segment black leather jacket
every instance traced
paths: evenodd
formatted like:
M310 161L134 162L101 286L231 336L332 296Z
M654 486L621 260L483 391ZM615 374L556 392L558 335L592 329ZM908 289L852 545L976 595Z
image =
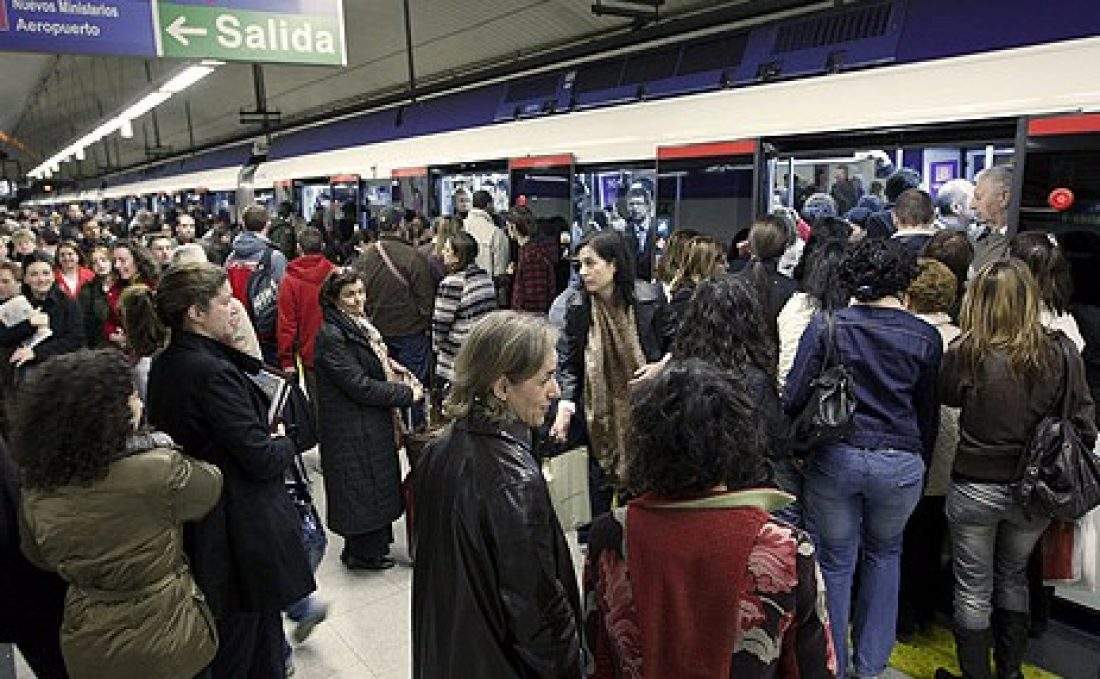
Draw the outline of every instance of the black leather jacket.
M584 357L591 321L591 301L584 289L575 289L566 307L565 326L559 336L557 347L557 376L563 400L577 402L583 393ZM678 329L678 322L674 310L668 303L660 286L640 281L635 283L635 297L634 312L640 346L648 363L660 360L670 349Z
M427 449L414 474L416 560L413 583L412 614L413 636L413 676L419 679L470 679L549 678L576 679L581 676L580 609L577 581L563 531L553 511L545 481L531 450L528 431L522 425L500 426L476 415L455 420Z

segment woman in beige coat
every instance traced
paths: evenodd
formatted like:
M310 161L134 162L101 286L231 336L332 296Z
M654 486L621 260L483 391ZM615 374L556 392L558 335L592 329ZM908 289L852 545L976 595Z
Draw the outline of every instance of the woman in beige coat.
M218 646L213 621L182 552L182 523L202 517L214 506L221 492L222 476L216 467L185 457L165 434L137 432L142 412L130 369L122 354L112 349L78 351L51 359L36 370L21 390L12 421L13 453L23 472L22 545L27 558L44 569L56 570L69 585L61 631L61 648L69 674L75 679L181 679L195 676L211 661Z

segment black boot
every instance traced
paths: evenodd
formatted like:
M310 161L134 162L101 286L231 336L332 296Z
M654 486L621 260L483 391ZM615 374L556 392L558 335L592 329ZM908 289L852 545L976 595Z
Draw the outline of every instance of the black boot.
M1023 658L1027 648L1030 618L1028 613L994 609L992 619L994 642L994 656L996 667L996 675L998 679L1023 679L1022 666Z
M992 629L976 630L968 630L956 627L954 633L956 644L956 652L960 667L962 671L961 679L993 679L990 662L990 652L992 644ZM935 672L935 679L960 679L946 669L940 668Z

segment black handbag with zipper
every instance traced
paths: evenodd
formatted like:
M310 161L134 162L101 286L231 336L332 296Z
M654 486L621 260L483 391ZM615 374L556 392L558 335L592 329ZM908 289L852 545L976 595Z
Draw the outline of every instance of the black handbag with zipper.
M1025 507L1029 514L1045 515L1069 521L1076 520L1100 504L1100 458L1086 446L1071 419L1073 386L1080 364L1069 355L1070 349L1064 339L1058 338L1065 374L1060 413L1046 416L1039 424L1021 459L1021 479L1012 486L1013 497Z
M790 441L791 448L797 455L806 456L818 448L845 440L852 431L856 402L851 374L839 359L839 352L836 346L836 320L833 311L827 311L825 317L827 326L825 339L826 355L819 374L810 384L811 394L801 411L792 421Z

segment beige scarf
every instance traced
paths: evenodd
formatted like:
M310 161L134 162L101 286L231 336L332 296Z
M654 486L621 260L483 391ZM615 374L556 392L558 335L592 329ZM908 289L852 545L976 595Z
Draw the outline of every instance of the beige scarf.
M369 341L370 346L381 364L387 382L402 384L410 387L418 382L417 378L403 368L400 368L400 374L388 354L388 349L380 332L366 317L360 316L349 316L365 335ZM395 407L390 409L393 421L395 441L397 448L401 448L404 444L404 439L408 432L399 408Z
M635 372L646 363L637 333L633 306L623 308L606 304L598 297L592 296L591 321L585 353L585 411L591 450L604 471L610 475L614 484L621 478L625 463L626 439L629 423L629 383Z

